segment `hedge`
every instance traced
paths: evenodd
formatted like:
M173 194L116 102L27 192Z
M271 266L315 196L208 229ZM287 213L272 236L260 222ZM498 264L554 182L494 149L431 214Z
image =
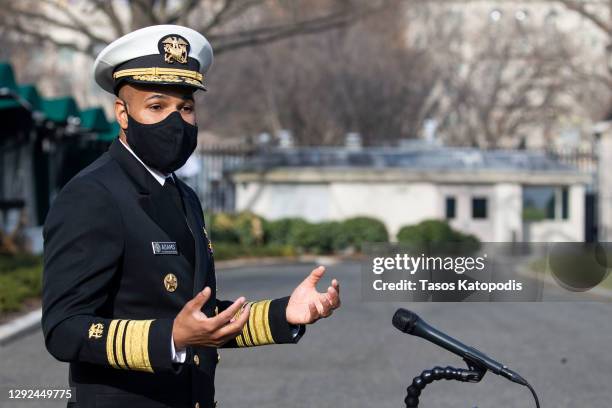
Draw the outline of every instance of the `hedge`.
M477 249L480 245L479 239L473 235L463 233L453 229L446 221L438 220L427 220L415 225L401 227L397 235L398 243L411 245L420 248L426 248L431 249L437 246L442 248L448 244L461 244L456 246L461 249Z
M362 249L363 243L375 243L388 242L389 238L388 232L384 223L376 219L368 217L356 217L345 220L339 224L339 228L334 239L334 245L335 249L340 250L352 247L358 251Z
M327 254L347 249L353 249L360 251L364 242L388 242L388 233L384 224L379 220L368 217L356 217L347 219L343 221L327 221L315 223L308 222L301 218L286 218L275 220L267 220L250 212L245 212L236 214L220 213L209 215L207 222L210 236L213 243L239 244L245 247L259 247L271 245L292 246L298 251L320 254Z

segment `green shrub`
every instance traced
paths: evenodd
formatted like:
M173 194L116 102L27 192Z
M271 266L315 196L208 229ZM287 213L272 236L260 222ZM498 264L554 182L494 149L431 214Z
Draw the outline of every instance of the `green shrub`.
M344 249L350 247L354 247L357 251L361 250L363 243L368 242L388 242L389 239L387 230L383 222L374 218L366 217L354 217L341 222L334 238L334 249Z
M292 244L296 242L295 236L296 232L304 228L309 223L301 218L284 218L279 220L269 221L264 221L264 239L266 244L274 244L283 245Z
M427 220L415 225L402 227L397 235L398 243L412 245L418 248L429 249L437 247L443 247L449 244L460 244L461 249L477 249L481 243L475 235L465 234L453 229L446 221L438 220Z
M213 245L218 242L231 243L240 243L240 238L235 226L235 216L227 213L216 213L209 216L207 222L207 230L210 238L213 243Z
M333 222L307 223L296 228L292 237L291 244L303 251L318 254L328 254L334 251L335 236L338 231L340 223L331 221Z
M295 256L295 251L293 247L286 245L278 245L274 244L262 246L244 246L239 244L225 243L221 243L217 244L214 244L214 258L217 261L248 257L263 257L286 256Z
M234 220L234 230L238 237L240 244L247 246L258 245L262 245L264 240L263 219L260 217L250 212L242 212L237 215Z
M208 217L208 231L213 244L217 242L232 243L247 245L262 245L264 241L264 231L263 227L264 219L250 212L242 212L238 214L220 213L213 214Z

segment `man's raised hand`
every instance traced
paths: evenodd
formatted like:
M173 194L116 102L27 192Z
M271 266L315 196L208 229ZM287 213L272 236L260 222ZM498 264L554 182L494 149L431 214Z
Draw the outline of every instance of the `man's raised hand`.
M324 275L325 271L325 266L319 266L312 271L296 288L291 295L286 310L286 317L289 324L308 324L313 323L321 318L329 317L335 309L340 308L339 285L337 280L333 279L326 292L321 293L317 292L316 285Z

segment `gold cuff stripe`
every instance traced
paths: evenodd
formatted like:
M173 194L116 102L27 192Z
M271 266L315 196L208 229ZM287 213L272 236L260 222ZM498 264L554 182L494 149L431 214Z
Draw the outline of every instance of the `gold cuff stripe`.
M149 331L152 320L135 320L129 322L127 329L125 341L126 353L128 367L133 370L142 371L153 372L149 358L148 347L148 339Z
M269 310L270 300L265 300L256 304L257 311L255 323L255 328L257 332L257 335L260 340L261 344L269 344L274 343L271 334L268 315Z
M269 311L271 300L262 301L251 303L251 308L248 322L243 329L241 335L236 338L237 342L240 347L246 347L273 344L274 342L269 321Z
M127 365L126 365L123 347L123 341L127 320L119 320L117 331L118 331L117 336L115 342L115 352L118 366L123 369L127 369Z
M109 329L107 334L106 345L106 353L109 364L115 369L119 369L114 354L114 341L116 332L117 324L117 320L112 320L109 326Z
M254 345L258 345L262 343L258 336L257 329L255 322L257 322L260 317L257 316L259 309L257 303L253 303L251 307L249 318L249 333L251 336L252 341Z
M127 323L125 339L124 345L125 343L125 354L127 366L128 368L133 369L135 364L133 359L134 353L132 349L134 337L133 334L134 321L131 320Z
M269 311L271 303L271 300L267 300L265 304L264 311L264 317L266 320L266 324L264 325L265 333L267 339L269 343L270 344L271 344L275 343L272 335L271 328L269 322Z
M150 327L153 320L126 320L118 319L111 321L107 337L106 350L107 358L109 363L113 368L120 369L129 369L141 371L153 372L149 357L148 340Z
M203 74L199 72L191 70L169 68L155 67L151 67L147 68L137 68L121 70L113 73L113 78L115 79L127 76L142 75L150 75L154 76L169 75L173 75L185 77L194 79L198 81L203 82L204 78Z
M252 343L251 337L249 331L249 327L248 319L242 331L242 335L244 340L245 346L245 347L249 347L253 346L253 341Z

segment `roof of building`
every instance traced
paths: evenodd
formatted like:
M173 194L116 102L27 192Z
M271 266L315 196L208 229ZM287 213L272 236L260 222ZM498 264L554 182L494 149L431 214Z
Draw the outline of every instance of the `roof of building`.
M575 168L541 152L521 150L484 150L476 148L446 147L418 148L401 148L375 147L353 150L341 147L303 147L288 149L274 149L262 155L256 155L244 164L243 170L258 170L282 167L366 167L379 169L388 168L402 168L423 171L435 170L446 171L468 171L481 170L512 171L529 171L576 172Z

